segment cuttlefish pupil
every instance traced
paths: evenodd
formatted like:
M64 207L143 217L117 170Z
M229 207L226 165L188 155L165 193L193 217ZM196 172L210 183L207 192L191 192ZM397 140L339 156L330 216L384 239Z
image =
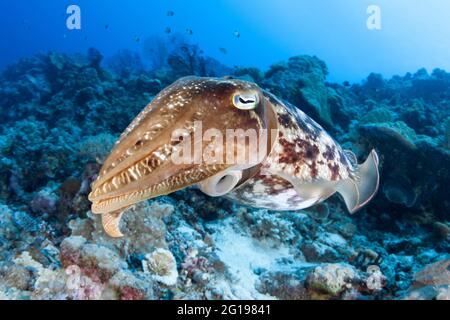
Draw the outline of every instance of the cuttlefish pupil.
M223 196L246 205L275 210L299 210L318 204L337 192L343 197L347 209L353 213L369 202L375 194L379 186L378 159L377 153L373 150L363 164L358 165L354 154L340 147L323 128L299 109L261 89L255 84L237 79L185 77L160 92L147 107L138 115L121 136L101 168L99 176L93 184L89 198L92 203L92 213L101 214L105 231L112 237L121 237L119 222L124 211L135 203L174 192L189 186L196 186L209 196ZM200 153L224 150L220 155L224 159L241 153L252 156L255 152L250 140L244 139L230 146L225 138L230 130L249 132L267 132L256 136L257 143L266 146L249 162L207 161L200 157L200 161L173 161L175 155L190 142L189 148L200 149ZM195 138L199 131L214 131L215 138L199 140ZM178 140L173 140L174 132L182 132ZM190 149L184 149L184 153L196 153Z

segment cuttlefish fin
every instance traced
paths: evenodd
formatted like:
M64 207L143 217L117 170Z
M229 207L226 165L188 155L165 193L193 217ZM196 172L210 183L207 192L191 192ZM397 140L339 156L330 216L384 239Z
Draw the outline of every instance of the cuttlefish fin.
M355 212L367 204L375 195L378 190L379 184L379 170L378 172L379 159L375 150L372 150L369 156L365 162L357 167L354 173L354 177L340 181L336 184L335 189L344 199L347 208L350 213L354 213Z
M120 211L118 212L108 213L104 213L101 215L102 223L103 227L105 231L110 237L117 238L123 237L123 235L120 230L119 228L119 224L124 211Z
M342 197L349 212L352 213L356 211L359 203L360 201L360 194L357 185L354 180L350 179L346 179L341 181L335 185L335 189Z
M354 213L368 203L375 195L379 186L379 175L378 168L379 162L377 152L373 150L365 162L357 167L353 173L352 177L338 181L317 181L310 183L305 183L300 181L296 178L283 173L278 173L279 176L289 181L293 186L298 194L304 201L304 208L308 207L324 201L332 195L337 192L342 196L349 212Z
M290 176L280 171L277 175L281 177L290 182L301 199L303 199L303 207L306 208L317 204L323 201L328 198L336 192L335 186L336 184L335 182L325 181L318 181L305 183L297 178Z

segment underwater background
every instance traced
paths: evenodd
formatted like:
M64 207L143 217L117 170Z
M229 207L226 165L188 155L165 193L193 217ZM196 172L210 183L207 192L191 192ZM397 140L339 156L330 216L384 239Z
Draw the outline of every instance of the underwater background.
M1 0L0 9L0 299L450 299L450 72L449 1L370 1L218 0L102 1L75 0L71 1ZM381 182L377 196L362 210L350 216L337 195L320 205L302 211L280 212L245 207L221 198L211 198L192 188L137 204L120 222L125 238L113 239L105 235L99 218L90 212L89 188L119 135L157 93L184 75L211 76L231 76L252 82L297 106L324 127L344 148L354 151L360 161L375 147L379 155Z

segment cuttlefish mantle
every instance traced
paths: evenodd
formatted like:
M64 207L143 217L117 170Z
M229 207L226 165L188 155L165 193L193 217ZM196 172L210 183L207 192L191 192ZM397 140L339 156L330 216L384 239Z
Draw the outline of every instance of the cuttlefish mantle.
M378 167L379 163L377 152L373 150L363 164L358 165L352 152L342 149L327 133L323 128L299 109L279 99L250 82L226 78L209 78L187 77L179 80L159 93L147 107L138 115L121 136L103 165L89 195L93 213L102 215L102 222L105 230L111 237L121 237L119 223L124 211L135 203L170 193L194 185L210 196L223 196L246 205L277 210L298 210L318 204L337 192L341 194L348 210L353 213L368 203L377 192L379 181ZM180 154L193 156L194 161L174 161ZM235 160L242 154L252 161L239 162ZM228 137L231 132L237 135L232 138L238 143L229 144ZM252 141L264 146L255 151Z

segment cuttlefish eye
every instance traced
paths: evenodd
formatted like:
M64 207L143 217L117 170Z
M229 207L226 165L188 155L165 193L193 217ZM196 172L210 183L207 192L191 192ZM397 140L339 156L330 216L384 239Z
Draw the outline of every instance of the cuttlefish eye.
M246 93L239 92L241 93L236 93L233 97L233 105L237 108L243 110L252 110L256 108L258 104L259 100L258 94L255 92L244 92Z

